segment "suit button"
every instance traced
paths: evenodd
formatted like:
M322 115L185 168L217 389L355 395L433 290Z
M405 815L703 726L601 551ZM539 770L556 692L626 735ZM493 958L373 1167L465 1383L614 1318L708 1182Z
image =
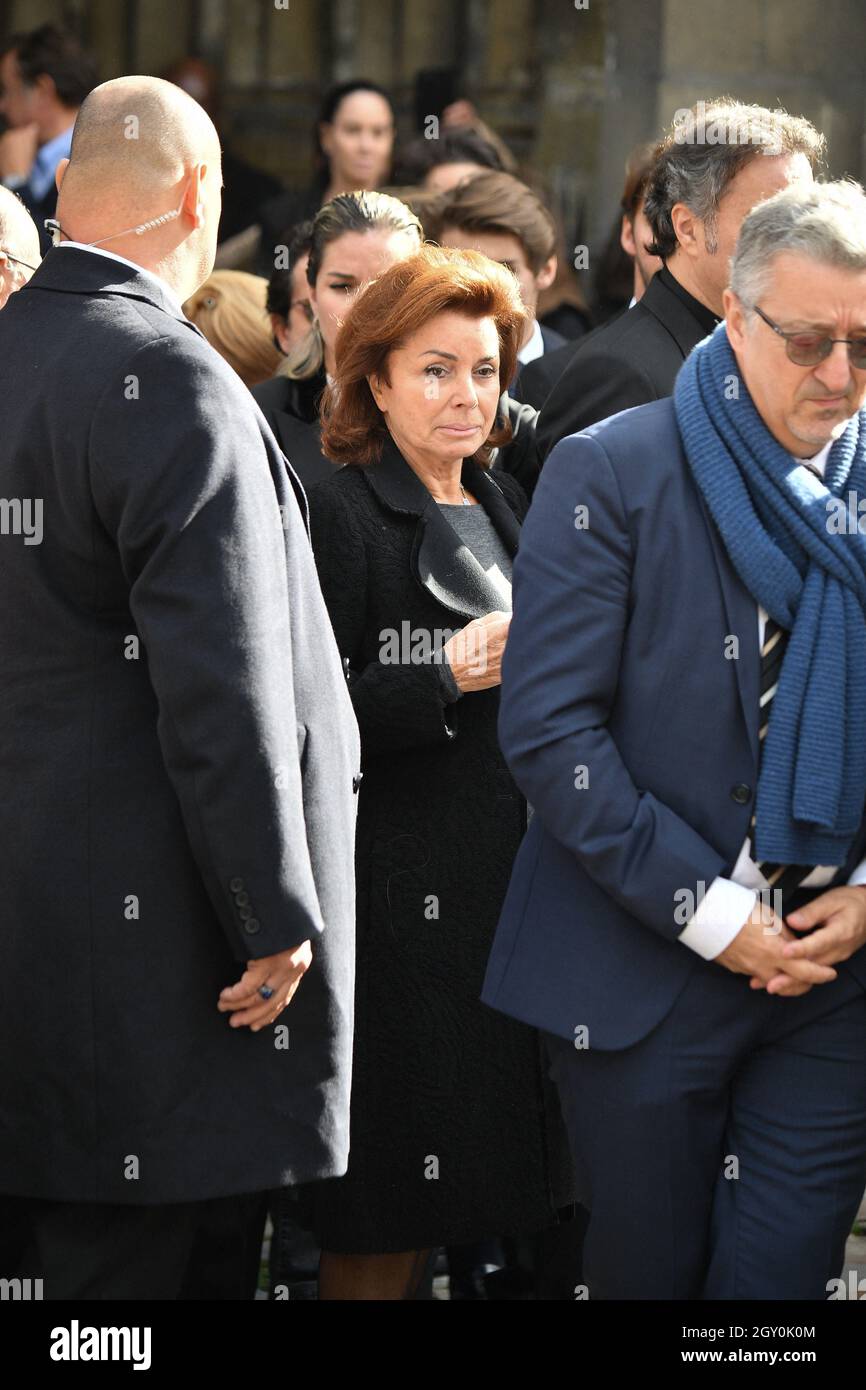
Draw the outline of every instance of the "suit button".
M230 881L229 886L230 890L233 894L242 891L244 887L244 882L242 878L238 877L233 877Z
M244 930L249 934L257 934L260 930L260 924L257 919L251 918L244 923Z
M244 891L235 893L235 901L238 908L249 906L250 901L249 894Z
M737 783L731 789L731 797L737 804L744 805L750 801L752 793L751 789L747 784Z
M244 922L254 917L253 911L250 906L243 906L239 908L239 917Z
M352 785L353 793L357 794L363 777L363 773L359 773L353 776Z

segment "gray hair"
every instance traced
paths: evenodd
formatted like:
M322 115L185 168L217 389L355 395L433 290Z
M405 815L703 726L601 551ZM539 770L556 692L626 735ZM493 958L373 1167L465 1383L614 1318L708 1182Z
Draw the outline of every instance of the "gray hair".
M743 221L736 248L731 260L730 287L749 312L765 293L775 257L785 252L799 254L811 261L854 271L866 271L866 192L853 179L811 184L793 184L754 207Z
M718 207L732 180L750 161L760 155L803 154L814 169L824 154L824 138L807 119L790 115L782 109L770 109L724 98L708 102L699 101L694 107L677 111L672 125L655 151L655 161L648 178L644 210L654 235L648 251L665 259L677 251L678 241L670 213L677 203L684 203L703 222L709 253L716 251L714 232Z
M38 265L41 255L39 247L39 235L36 225L25 206L16 194L0 185L0 249L32 265Z

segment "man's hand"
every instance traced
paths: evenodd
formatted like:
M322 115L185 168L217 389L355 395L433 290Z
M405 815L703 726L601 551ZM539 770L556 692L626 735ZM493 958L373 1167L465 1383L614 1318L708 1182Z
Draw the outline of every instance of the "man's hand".
M229 1021L231 1027L249 1026L253 1032L273 1023L291 1000L312 960L311 942L309 940L296 947L269 957L249 961L245 972L237 984L221 990L217 1008L222 1012L230 1012L232 1016ZM273 990L273 995L265 1001L258 992L260 987L265 985Z
M38 126L34 123L7 130L0 138L0 180L13 176L26 179L29 175L38 150Z
M812 962L826 967L847 959L866 942L866 888L843 886L833 888L817 897L797 912L787 915L786 924L795 931L804 931L820 927L805 939L788 938L782 945L783 971L775 975L767 984L768 992L789 993L782 985L792 979L791 962Z
M786 947L802 945L763 899L759 897L747 921L727 948L714 959L732 972L750 975L752 988L766 988L768 993L789 996L804 994L815 984L825 983L836 978L837 972L827 963L807 958L789 958L784 954Z

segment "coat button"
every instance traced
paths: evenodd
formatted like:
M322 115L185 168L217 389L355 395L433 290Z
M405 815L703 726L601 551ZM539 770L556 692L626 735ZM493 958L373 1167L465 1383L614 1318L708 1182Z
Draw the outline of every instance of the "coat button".
M242 921L247 921L253 917L253 909L249 906L243 906L238 909L239 916Z
M235 901L238 908L249 906L250 901L249 894L243 890L239 892L235 893Z
M230 881L229 886L230 890L233 894L242 891L244 887L244 882L242 878L238 877L233 877Z
M251 918L244 923L244 930L249 934L257 934L260 930L260 924L258 920L254 918Z
M750 787L746 784L738 783L731 788L731 797L737 804L744 805L748 803L751 798L752 792Z
M353 776L352 785L353 793L357 794L363 777L363 773L358 773Z

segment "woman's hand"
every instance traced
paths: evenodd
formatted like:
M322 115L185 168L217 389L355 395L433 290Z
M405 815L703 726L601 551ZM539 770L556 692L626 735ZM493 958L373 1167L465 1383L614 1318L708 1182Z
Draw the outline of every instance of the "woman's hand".
M442 650L460 690L464 693L486 689L501 684L501 661L508 635L511 619L510 613L495 611L472 621L445 644Z

